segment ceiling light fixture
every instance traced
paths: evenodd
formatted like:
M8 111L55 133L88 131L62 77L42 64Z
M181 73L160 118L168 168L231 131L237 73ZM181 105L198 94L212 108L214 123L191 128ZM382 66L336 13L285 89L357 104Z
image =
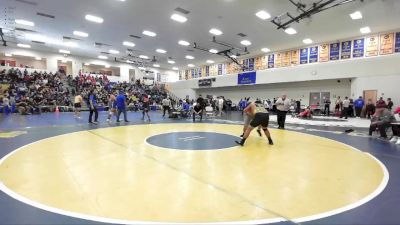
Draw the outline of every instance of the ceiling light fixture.
M303 43L306 44L311 44L314 42L309 38L307 38L303 40Z
M74 42L64 42L63 45L67 47L78 47L78 43Z
M31 48L31 45L18 43L17 46L21 48Z
M270 14L263 10L260 11L255 14L257 17L258 17L263 20L269 19L271 16Z
M177 43L180 43L178 44L184 46L188 46L191 44L189 42L182 40L181 40Z
M153 64L153 67L159 68L161 66L158 64Z
M215 54L219 53L218 52L218 50L214 49L210 49L209 52Z
M70 54L70 51L69 50L65 50L61 49L60 48L59 53L66 54Z
M285 32L290 35L296 34L297 32L294 28L288 27L290 28L285 29Z
M183 23L187 21L187 18L181 15L177 14L173 14L170 18L173 20L177 21L178 22Z
M195 65L193 64L188 64L188 67L195 67Z
M35 60L42 60L42 58L40 57L35 57Z
M154 32L146 30L145 30L141 33L143 34L151 37L155 37L157 34Z
M91 64L89 63L84 63L84 66L89 66Z
M83 37L87 37L90 35L88 33L80 31L73 31L73 34L77 36Z
M105 65L105 68L110 68L112 66L108 65Z
M366 34L371 32L371 30L368 26L366 27L360 28L360 32L363 34Z
M108 57L107 56L99 55L98 58L101 59L108 59Z
M209 30L209 33L213 34L218 36L223 34L224 33L220 30L215 28L213 28Z
M179 68L177 67L173 67L172 70L179 70Z
M12 57L12 54L9 53L5 53L5 56L8 57Z
M118 54L121 53L117 50L110 49L109 52L111 54Z
M236 59L238 57L235 55L230 55L230 57Z
M145 55L140 55L139 58L144 59L149 59L149 57Z
M126 60L126 63L130 63L130 64L134 62L130 60Z
M157 49L156 52L163 54L167 53L167 51L162 49Z
M195 57L188 55L184 58L188 59L193 60Z
M360 11L356 11L356 12L350 14L350 17L354 20L362 19L363 18L362 15Z
M211 64L216 63L212 60L207 60L206 62L209 64Z
M99 23L103 23L104 21L104 19L103 18L88 14L88 15L85 16L85 19L92 22Z
M265 53L271 52L270 51L270 49L268 48L262 48L261 51Z
M31 26L31 27L35 26L34 22L29 21L21 19L15 19L15 23L18 24L22 25Z
M125 41L123 43L124 46L133 47L136 45L132 42L126 41Z
M146 68L144 67L138 67L139 70L146 70Z
M175 64L175 61L172 60L168 60L168 63L171 64Z
M245 46L250 46L252 43L250 41L246 40L242 40L240 43Z

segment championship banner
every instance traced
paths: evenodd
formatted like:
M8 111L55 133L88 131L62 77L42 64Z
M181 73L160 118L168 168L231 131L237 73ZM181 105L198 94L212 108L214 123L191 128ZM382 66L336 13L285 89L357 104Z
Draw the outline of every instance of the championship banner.
M377 56L378 56L379 41L379 37L378 35L374 35L366 38L366 44L365 42L366 49L365 53L366 57Z
M179 80L182 80L183 78L182 74L184 73L181 71L179 71Z
M244 73L238 74L238 85L248 85L255 84L256 82L256 72L247 72L249 73Z
M291 64L294 65L299 65L299 50L292 50L291 53Z
M307 64L308 62L308 48L303 48L305 49L300 49L300 64Z
M281 66L283 67L287 67L291 65L291 51L285 51L287 52L283 52L281 56Z
M201 79L203 80L198 80L198 86L201 87L212 87L212 79Z
M249 60L248 58L248 70L250 71L254 71L255 70L254 67L254 58L250 58Z
M352 46L351 45L352 41L345 41L341 43L341 59L350 59L351 57L351 50Z
M329 61L329 44L322 44L319 49L320 49L319 52L319 62L325 62Z
M259 56L255 58L255 70L262 70L262 61L261 63L262 59L262 56Z
M189 73L190 71L189 70L185 70L185 80L188 80L189 78Z
M279 52L275 55L275 68L279 68L282 67L282 54L283 53Z
M198 68L198 70L197 77L200 78L202 77L202 68Z
M341 43L334 43L330 44L330 59L331 61L338 60L339 60L340 46L339 48L340 44Z
M400 32L398 32L396 33L395 44L395 52L400 52Z
M272 55L268 55L268 68L274 68L274 54L270 54Z
M222 64L218 64L218 75L222 75Z
M364 42L364 38L360 39L357 39L353 41L353 58L365 57L364 56L364 49L365 51Z
M192 69L191 72L192 77L190 78L196 78L196 70L194 69Z
M380 49L379 54L382 55L392 54L394 51L394 33L389 33L387 34L381 34L380 37Z
M318 62L318 46L314 46L316 47L312 47L308 48L310 49L309 59L309 63L314 63Z
M210 66L206 66L205 69L205 73L206 77L209 77L210 75Z

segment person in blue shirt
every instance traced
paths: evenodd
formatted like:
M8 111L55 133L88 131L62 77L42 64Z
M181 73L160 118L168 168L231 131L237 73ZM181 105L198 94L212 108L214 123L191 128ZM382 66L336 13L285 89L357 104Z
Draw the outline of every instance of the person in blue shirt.
M130 122L127 120L126 103L126 96L125 96L123 91L121 89L119 93L119 94L116 99L116 105L118 113L117 116L117 121L115 122L119 123L120 121L119 119L122 112L124 115L124 121L126 122Z
M95 90L91 89L89 94L88 101L88 105L90 110L89 119L89 124L98 124L98 116L97 103L97 99L96 95ZM95 118L94 122L92 122L93 113L95 114Z
M360 118L359 117L361 116L361 112L363 108L365 103L362 97L360 96L354 103L354 105L356 113L356 117Z

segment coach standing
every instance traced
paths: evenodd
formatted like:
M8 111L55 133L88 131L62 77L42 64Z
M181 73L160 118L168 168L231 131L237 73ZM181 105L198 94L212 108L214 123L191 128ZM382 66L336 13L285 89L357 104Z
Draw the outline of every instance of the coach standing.
M275 104L277 108L277 115L278 129L284 129L285 125L286 115L290 108L290 100L288 99L287 98L286 94L283 94L282 97L277 100Z

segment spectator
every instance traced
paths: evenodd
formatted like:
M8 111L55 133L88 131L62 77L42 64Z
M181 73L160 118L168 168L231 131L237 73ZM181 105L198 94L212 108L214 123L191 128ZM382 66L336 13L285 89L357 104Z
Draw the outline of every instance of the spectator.
M371 116L375 114L375 110L376 108L372 101L372 99L368 99L368 101L366 107L366 114L368 119L371 119Z
M343 106L343 110L342 110L340 118L346 117L344 118L347 119L348 119L349 110L350 102L347 96L346 95L345 99L342 104Z
M387 102L387 107L389 111L392 111L393 105L393 100L392 102L391 98L388 98L387 100L388 104Z
M376 108L382 108L387 107L386 103L383 99L383 97L380 97L376 104Z
M386 129L390 127L391 127L391 123L395 121L395 117L393 115L387 108L383 107L377 107L376 111L374 115L371 120L371 123L369 131L369 135L371 136L373 131L377 130L378 129L380 133L380 137L384 139L387 139Z
M364 102L363 98L360 96L354 103L354 105L356 113L356 117L359 118L361 117L361 112L363 108L365 103Z

